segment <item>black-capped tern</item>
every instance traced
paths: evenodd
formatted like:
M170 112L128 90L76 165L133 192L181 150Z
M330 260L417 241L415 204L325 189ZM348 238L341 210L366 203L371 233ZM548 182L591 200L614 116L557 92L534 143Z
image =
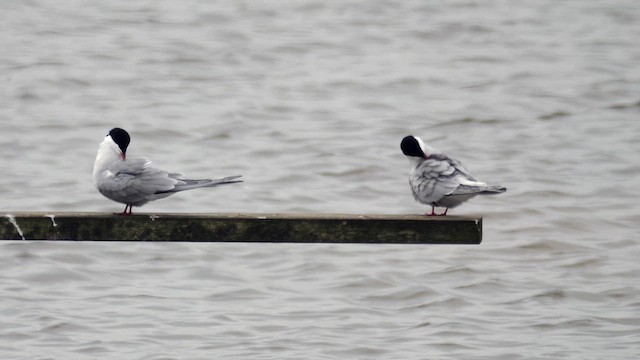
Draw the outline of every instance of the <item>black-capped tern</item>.
M128 159L126 155L127 148L130 142L130 137L126 130L119 128L114 128L109 133L99 147L93 170L94 183L100 193L109 199L126 205L124 211L119 215L131 215L133 206L139 207L150 201L161 199L181 191L241 182L243 180L237 180L241 175L212 179L185 179L182 174L169 172L151 166L151 162L145 158Z
M421 139L415 136L410 135L403 138L401 142L401 151L412 161L412 167L409 176L409 183L415 200L423 204L432 206L432 212L424 215L435 216L435 207L446 207L445 212L439 215L446 215L449 208L453 208L478 195L486 195L504 193L507 188L500 186L492 186L476 180L463 166L459 161L450 157L438 150L425 145Z

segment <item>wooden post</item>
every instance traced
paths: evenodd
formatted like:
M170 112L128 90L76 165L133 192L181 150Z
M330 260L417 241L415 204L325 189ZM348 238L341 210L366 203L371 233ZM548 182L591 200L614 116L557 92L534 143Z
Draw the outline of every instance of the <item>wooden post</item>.
M482 218L471 218L454 216L392 215L312 214L138 214L131 216L120 216L102 213L0 213L0 239L9 240L111 241L164 241L187 242L263 242L286 243L367 243L390 244L480 244L482 236Z

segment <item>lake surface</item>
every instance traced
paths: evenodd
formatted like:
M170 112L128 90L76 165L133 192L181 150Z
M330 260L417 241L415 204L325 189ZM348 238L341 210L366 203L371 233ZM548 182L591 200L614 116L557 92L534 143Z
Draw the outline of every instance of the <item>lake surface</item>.
M399 149L400 140L409 133L461 160L478 179L508 187L506 194L475 199L448 214L484 217L484 242L478 246L431 246L1 242L0 247L0 358L5 359L595 359L632 359L640 356L640 160L640 48L639 1L541 1L522 3L499 1L286 1L282 2L196 1L32 1L0 3L0 64L3 85L0 89L1 211L122 211L123 206L103 198L93 187L91 172L98 144L115 125L127 129L133 137L128 156L148 156L157 166L199 177L243 174L244 184L179 194L133 211L150 212L424 213L431 210L414 202L407 184L409 165Z

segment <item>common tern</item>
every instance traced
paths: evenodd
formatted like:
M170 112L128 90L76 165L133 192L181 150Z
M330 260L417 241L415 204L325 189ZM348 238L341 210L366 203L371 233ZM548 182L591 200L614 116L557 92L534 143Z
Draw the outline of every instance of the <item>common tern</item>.
M151 166L151 162L145 158L128 159L126 155L127 148L130 142L130 137L126 130L119 128L113 128L99 146L93 170L94 183L99 192L106 197L112 200L126 205L124 211L118 215L131 215L133 206L140 207L150 201L161 199L181 191L241 182L243 180L237 180L241 175L212 179L185 179L182 174L168 172Z
M401 142L401 150L413 164L409 176L409 183L414 197L417 202L432 206L432 212L424 215L435 216L435 207L446 207L445 212L439 215L446 215L449 208L453 208L478 195L486 195L497 194L505 192L507 188L500 186L492 186L476 180L463 166L459 161L450 157L438 150L428 146L418 137L410 135L403 138Z

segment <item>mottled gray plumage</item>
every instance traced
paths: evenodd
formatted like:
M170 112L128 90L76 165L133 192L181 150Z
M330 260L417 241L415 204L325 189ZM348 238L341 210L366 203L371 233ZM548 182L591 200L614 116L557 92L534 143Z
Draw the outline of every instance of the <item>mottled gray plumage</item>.
M499 186L491 186L476 180L460 162L435 149L425 145L418 137L408 136L402 140L401 147L404 154L412 161L413 165L409 175L409 182L414 198L421 203L432 206L432 211L431 215L435 215L434 207L453 208L477 195L496 194L505 192L506 188Z
M161 199L169 196L177 192L205 187L212 187L220 185L240 182L239 175L215 179L184 179L182 174L169 172L151 166L151 162L144 158L126 159L126 147L128 143L128 134L122 130L116 128L110 133L100 145L94 166L93 173L95 186L101 194L112 200L126 205L124 214L130 214L132 206L140 207L150 201ZM118 133L113 131L120 130L127 136L126 145L117 144Z

